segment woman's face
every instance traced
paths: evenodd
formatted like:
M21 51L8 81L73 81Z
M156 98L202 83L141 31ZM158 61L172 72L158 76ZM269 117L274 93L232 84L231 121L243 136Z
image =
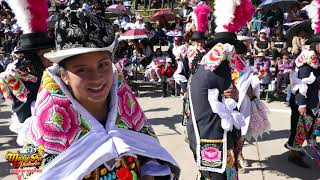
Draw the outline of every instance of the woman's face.
M196 47L197 46L203 47L205 42L203 41L205 40L196 40L195 43Z
M259 61L263 61L264 58L262 56L258 56L257 59Z
M88 53L79 55L74 57L66 62L65 69L61 74L61 77L65 84L71 88L73 94L78 101L82 104L103 103L105 103L112 85L113 77L113 72L111 56L109 53L103 52L95 52L93 53Z
M161 51L157 49L156 51L156 55L159 56L161 55Z
M175 21L178 25L181 21L181 19L177 17L176 16Z
M139 43L139 48L144 48L144 46L142 42Z
M266 33L260 33L260 37L262 38L266 38Z

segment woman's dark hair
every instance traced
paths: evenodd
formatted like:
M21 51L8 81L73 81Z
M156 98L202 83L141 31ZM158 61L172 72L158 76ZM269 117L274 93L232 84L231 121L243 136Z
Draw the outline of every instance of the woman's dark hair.
M281 52L281 57L283 57L285 55L289 56L291 54L286 50L281 50L280 54Z
M158 51L160 51L160 56L162 56L162 52L161 48L157 48L155 52L156 53Z

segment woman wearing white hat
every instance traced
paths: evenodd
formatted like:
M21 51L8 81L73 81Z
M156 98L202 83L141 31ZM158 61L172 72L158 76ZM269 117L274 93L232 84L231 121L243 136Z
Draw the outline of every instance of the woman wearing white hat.
M265 29L261 29L263 30L260 30L259 34L259 38L258 39L254 41L254 48L256 52L257 55L259 52L263 52L267 56L269 55L269 51L271 48L271 44L267 36L267 31Z
M35 167L42 169L42 173L24 174L34 179L153 179L157 177L168 179L179 176L179 169L175 161L159 143L141 108L129 87L118 78L116 68L112 63L112 55L115 38L111 23L100 17L89 14L84 14L72 12L64 16L60 16L56 24L56 50L45 54L45 57L56 64L45 71L36 103L34 115L26 121L24 128L19 134L19 140L24 140L25 147L34 146L42 147L44 151L40 167Z

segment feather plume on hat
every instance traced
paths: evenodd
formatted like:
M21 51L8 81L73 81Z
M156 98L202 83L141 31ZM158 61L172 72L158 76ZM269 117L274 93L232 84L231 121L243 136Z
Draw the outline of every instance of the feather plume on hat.
M308 15L311 20L311 26L315 33L315 34L320 33L320 0L313 0L311 4L310 4L308 9L307 10Z
M203 4L198 4L195 8L193 12L194 12L193 19L195 22L196 27L196 31L200 32L205 33L207 29L209 20L208 21L209 14L213 12L212 8L210 6Z
M47 29L48 9L48 5L47 0L9 0L8 3L11 8L16 16L18 25L22 28L24 34L32 33L37 32L45 32Z
M255 8L251 1L249 0L227 0L223 1L215 1L214 8L214 14L216 18L215 21L217 28L216 26L215 32L231 32L235 33L236 32L246 24L251 18L254 14Z

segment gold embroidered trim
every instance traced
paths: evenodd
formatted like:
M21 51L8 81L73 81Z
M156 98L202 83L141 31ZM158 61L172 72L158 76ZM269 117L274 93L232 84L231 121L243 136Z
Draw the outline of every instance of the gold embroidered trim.
M223 143L223 140L216 140L204 139L200 139L200 142L207 143Z

